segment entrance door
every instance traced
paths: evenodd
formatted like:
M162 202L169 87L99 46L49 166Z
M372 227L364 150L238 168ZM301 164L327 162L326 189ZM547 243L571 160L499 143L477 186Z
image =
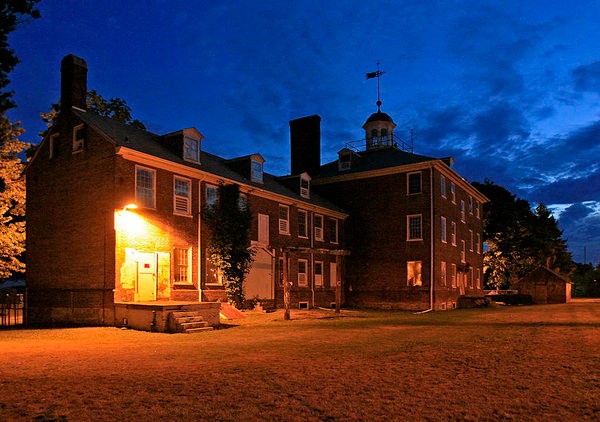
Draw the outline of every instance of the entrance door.
M330 288L334 289L336 288L337 278L337 263L335 262L331 262L329 263L330 271Z
M138 258L137 267L136 301L156 301L156 255L153 253L138 253L137 258Z
M272 268L272 255L263 248L258 248L252 266L244 283L244 292L246 299L250 300L256 297L260 299L274 299L273 273Z

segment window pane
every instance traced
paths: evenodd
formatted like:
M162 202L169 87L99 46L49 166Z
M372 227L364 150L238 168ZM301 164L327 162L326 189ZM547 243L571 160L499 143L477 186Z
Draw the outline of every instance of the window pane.
M418 240L422 239L421 226L421 216L420 215L416 216L408 216L408 240Z
M421 191L421 173L412 173L408 175L408 192L409 194L420 193Z
M407 280L408 286L422 286L422 277L421 273L422 267L422 261L407 261Z
M136 202L139 206L149 208L155 208L154 181L154 172L148 169L140 168L136 168Z

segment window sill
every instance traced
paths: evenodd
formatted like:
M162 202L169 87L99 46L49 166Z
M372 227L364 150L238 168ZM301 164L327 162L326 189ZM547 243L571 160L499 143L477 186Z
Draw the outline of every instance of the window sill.
M191 213L187 214L189 213L181 213L173 212L173 215L178 216L190 218L194 217L193 216Z
M173 287L174 289L191 290L196 290L196 288L192 283L186 282L174 282Z

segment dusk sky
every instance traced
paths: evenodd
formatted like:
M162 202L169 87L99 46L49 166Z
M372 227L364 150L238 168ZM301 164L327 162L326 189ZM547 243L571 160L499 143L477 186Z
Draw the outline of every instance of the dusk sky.
M492 180L534 205L542 201L554 211L576 261L582 262L585 245L589 262L600 263L600 0L522 1L291 1L214 1L44 0L38 5L42 18L24 23L9 38L21 62L10 76L17 106L8 116L23 123L26 141L36 143L44 125L39 115L59 99L60 60L71 52L88 62L88 86L106 98L122 97L149 130L161 134L192 126L204 134L203 150L228 158L259 152L266 158L265 170L276 175L289 174L289 120L316 113L322 117L322 163L333 160L345 143L363 138L362 124L376 109L377 81L365 79L365 73L377 70L377 61L385 72L381 79L382 110L395 119L397 135L408 139L413 129L415 153L437 157L455 156L457 171L468 181Z

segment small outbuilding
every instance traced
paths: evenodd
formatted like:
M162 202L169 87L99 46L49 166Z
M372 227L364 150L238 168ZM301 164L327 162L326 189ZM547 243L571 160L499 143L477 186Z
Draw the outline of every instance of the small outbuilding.
M524 294L531 295L534 304L550 304L569 303L571 300L571 286L572 282L567 278L545 267L539 267L518 281L518 290L520 294Z

